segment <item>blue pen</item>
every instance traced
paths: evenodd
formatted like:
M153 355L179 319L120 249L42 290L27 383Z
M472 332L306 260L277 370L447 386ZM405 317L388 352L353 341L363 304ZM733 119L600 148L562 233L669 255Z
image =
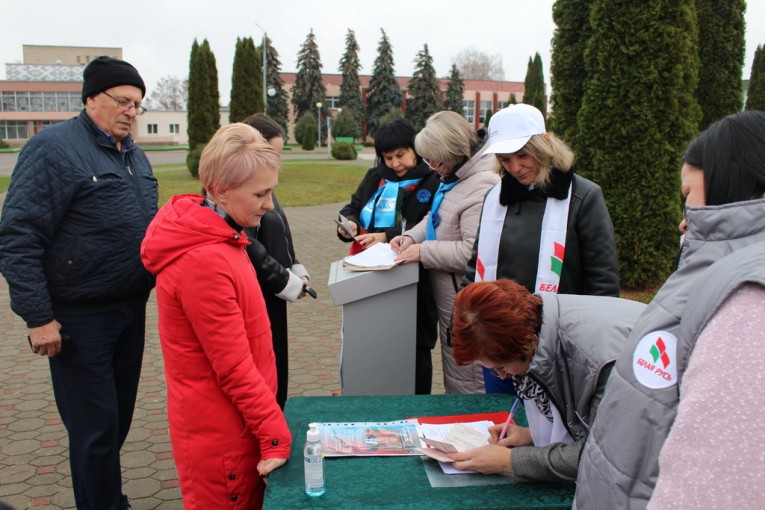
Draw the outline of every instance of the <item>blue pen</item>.
M499 436L497 440L498 442L506 435L509 425L513 418L513 417L517 410L521 401L520 397L516 399L511 408L508 415L507 419Z

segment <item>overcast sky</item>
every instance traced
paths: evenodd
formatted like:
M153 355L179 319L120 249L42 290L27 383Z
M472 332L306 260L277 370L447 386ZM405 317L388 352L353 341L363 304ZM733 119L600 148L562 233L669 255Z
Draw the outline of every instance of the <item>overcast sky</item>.
M310 30L314 31L325 73L336 73L344 50L347 30L352 29L360 46L361 74L371 74L383 28L393 45L396 75L411 77L417 53L427 44L439 77L447 77L454 57L462 50L473 47L489 55L501 55L506 81L524 81L528 58L539 51L545 68L545 80L549 87L550 43L555 26L551 14L552 0L489 0L469 1L439 0L384 0L376 2L353 0L217 0L213 1L143 0L112 2L77 0L0 0L0 76L5 79L5 63L23 62L22 44L46 45L122 47L123 57L140 71L150 95L160 78L168 75L186 78L191 45L194 39L208 39L217 62L222 103L228 104L234 51L237 37L252 36L258 45L265 29L280 56L283 72L295 71L298 52ZM749 0L746 15L746 49L743 77L748 80L756 45L765 43L765 0Z

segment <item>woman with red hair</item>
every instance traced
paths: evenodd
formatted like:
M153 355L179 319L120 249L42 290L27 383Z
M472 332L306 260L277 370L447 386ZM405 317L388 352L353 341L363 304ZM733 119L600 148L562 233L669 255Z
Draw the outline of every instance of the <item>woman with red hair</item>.
M523 402L529 427L510 426L504 439L499 437L502 426L491 427L491 445L451 455L457 469L478 471L482 473L513 473L517 480L525 482L552 481L574 481L577 475L579 455L592 423L612 367L644 305L633 301L608 297L554 294L533 295L523 286L510 280L497 280L471 284L460 291L455 300L451 341L453 357L460 366L477 361L501 379L510 379Z

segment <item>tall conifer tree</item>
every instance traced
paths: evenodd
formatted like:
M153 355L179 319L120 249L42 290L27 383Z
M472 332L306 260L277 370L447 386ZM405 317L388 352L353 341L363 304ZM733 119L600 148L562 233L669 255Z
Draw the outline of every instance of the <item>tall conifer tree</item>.
M524 83L524 88L523 103L534 106L546 116L546 101L545 88L541 58L538 52L533 59L530 56L527 67L527 72Z
M745 24L744 15L746 8L746 0L695 0L698 23L698 40L700 64L698 85L696 91L696 97L702 113L702 117L699 129L703 130L712 123L727 115L742 110L742 73L745 49Z
M317 103L324 103L326 95L326 88L322 81L322 66L319 51L312 28L299 52L297 63L298 70L295 83L292 89L292 102L297 120L306 112L315 112Z
M462 114L463 114L463 105L465 85L459 70L455 64L452 64L451 70L449 78L449 83L445 94L444 109Z
M381 118L395 108L402 108L402 92L395 76L394 67L393 50L385 31L381 29L382 35L378 48L378 54L375 60L367 95L367 117L368 129L372 135L379 126Z
M359 71L362 67L359 58L359 46L356 40L354 31L349 29L346 35L346 43L345 52L340 62L339 69L342 76L342 83L340 89L339 106L351 116L356 126L353 137L358 138L361 134L361 126L364 119L364 115L359 76Z
M267 94L266 114L280 124L286 136L288 128L288 96L284 86L284 82L281 76L281 64L278 52L272 45L270 38L266 37L266 59L267 63L266 70L267 91L272 88L274 95L272 96ZM261 42L260 53L262 56L262 44Z
M762 46L757 46L751 70L747 95L746 110L758 110L765 111L765 51Z
M220 95L216 59L206 38L200 48L202 55L204 56L206 69L209 77L209 88L207 92L208 96L207 107L209 111L211 122L211 128L212 132L205 142L209 140L212 136L220 127Z
M677 225L680 219L679 188L679 172L682 154L690 139L696 134L701 112L695 98L699 67L695 10L693 0L666 1L662 0L595 0L591 17L592 34L585 56L587 71L584 96L578 119L581 152L578 156L577 169L602 187L615 228L622 286L641 287L662 282L671 270L677 246Z
M189 147L191 151L199 145L204 144L211 138L214 132L212 128L213 122L209 106L209 92L211 88L207 66L207 61L202 48L195 39L192 45L190 57L188 87L188 130Z
M433 64L433 60L428 50L429 45L425 44L423 50L419 51L415 63L415 70L412 78L409 82L407 91L408 95L406 114L406 118L417 131L423 128L428 117L443 108L440 92L440 85Z
M577 117L582 101L586 76L584 57L586 46L591 34L589 18L593 0L556 0L552 7L553 19L557 26L552 41L551 76L551 100L553 112L551 122L548 129L556 133L576 150Z
M261 59L255 48L254 41L250 36L237 40L233 64L229 122L233 123L238 122L255 113L263 112Z

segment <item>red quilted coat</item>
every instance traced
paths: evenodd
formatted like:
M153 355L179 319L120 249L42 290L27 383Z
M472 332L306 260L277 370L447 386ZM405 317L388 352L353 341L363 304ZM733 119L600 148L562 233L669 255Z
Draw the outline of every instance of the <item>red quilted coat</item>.
M276 375L269 320L255 272L245 250L248 241L213 211L200 205L204 198L196 195L181 195L172 198L158 213L150 225L141 247L141 256L146 268L156 276L156 291L159 313L159 334L164 357L168 396L168 414L171 438L185 509L261 508L264 487L255 467L261 459L290 457L291 436L284 417L275 400Z

